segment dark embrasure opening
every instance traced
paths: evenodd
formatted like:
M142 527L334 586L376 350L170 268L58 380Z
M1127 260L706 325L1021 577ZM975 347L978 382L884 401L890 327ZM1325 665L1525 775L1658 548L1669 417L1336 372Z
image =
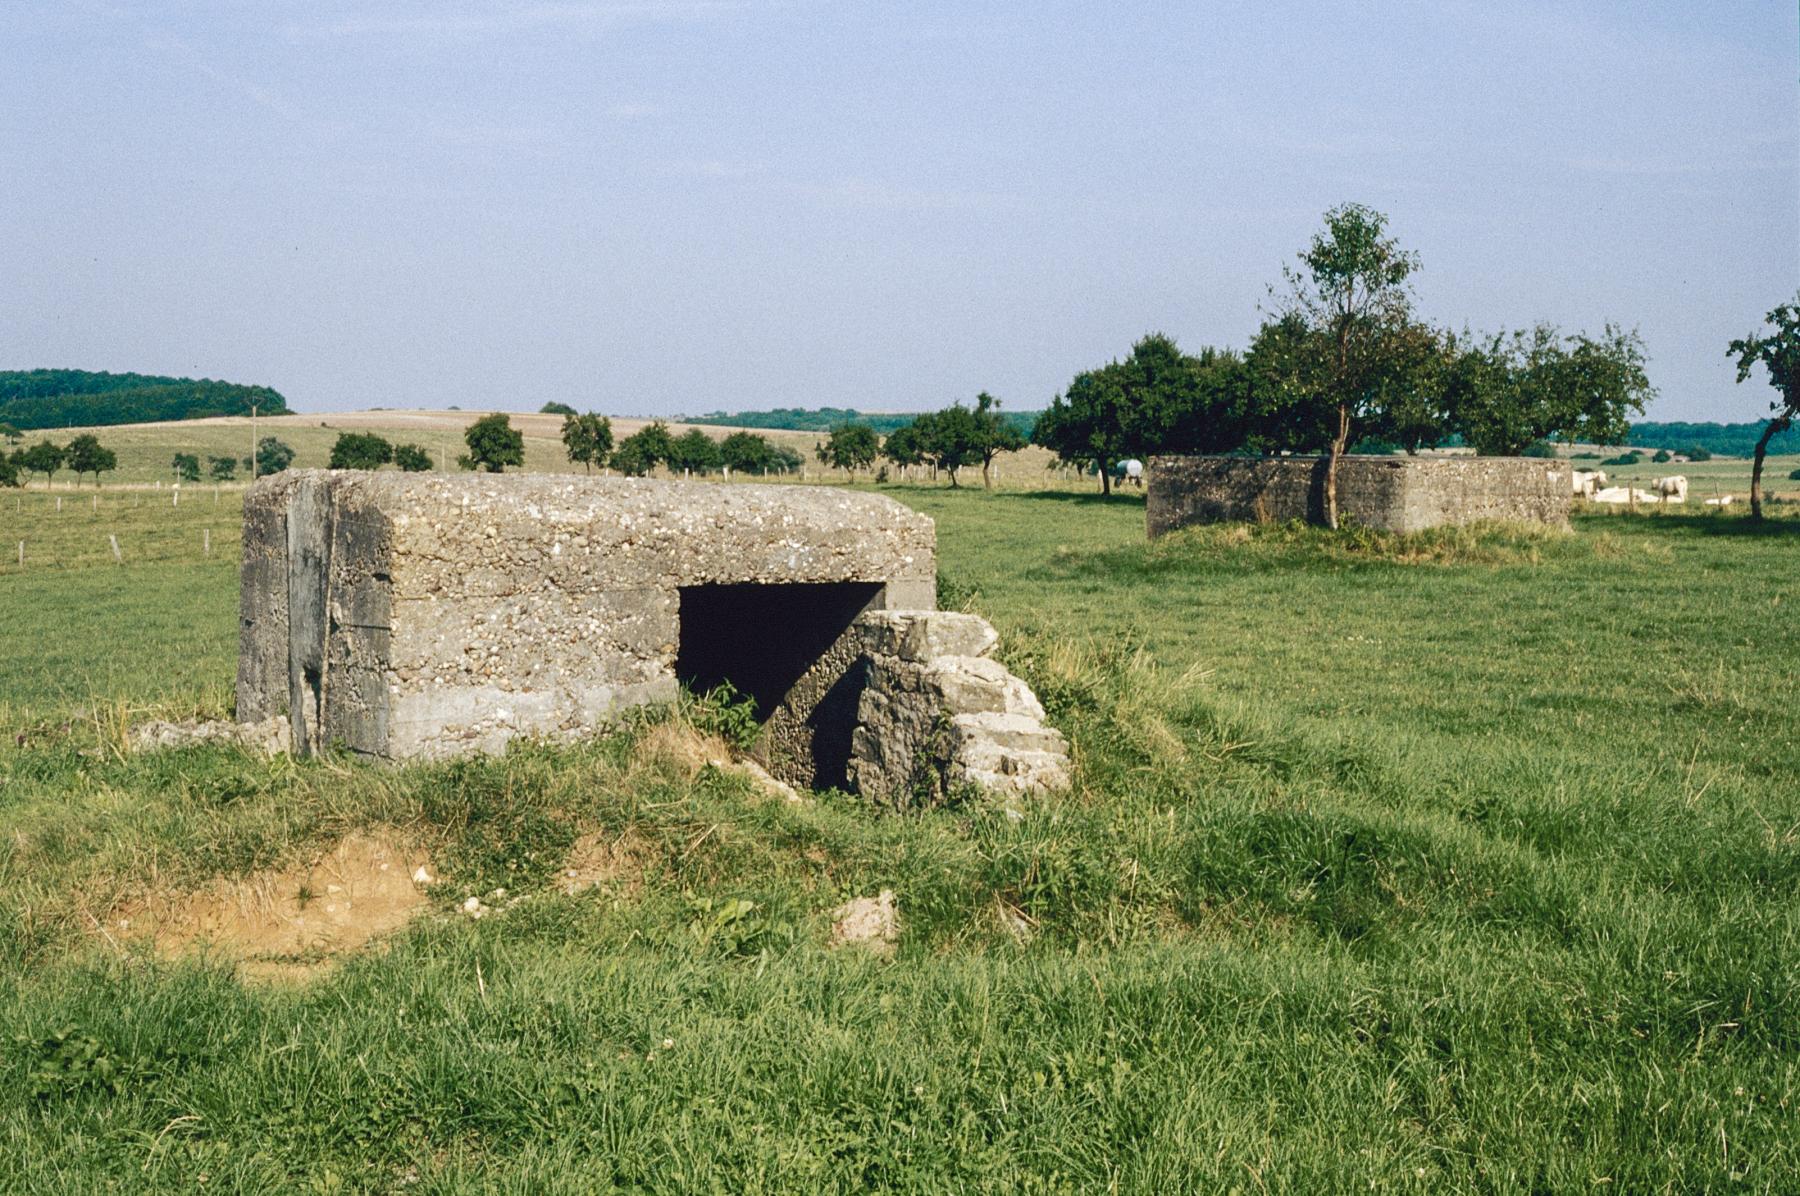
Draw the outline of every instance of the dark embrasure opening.
M694 693L705 693L728 681L740 694L754 698L758 720L767 721L811 667L844 635L858 615L875 603L883 589L882 583L722 584L681 587L679 593L679 642L676 666L677 678Z

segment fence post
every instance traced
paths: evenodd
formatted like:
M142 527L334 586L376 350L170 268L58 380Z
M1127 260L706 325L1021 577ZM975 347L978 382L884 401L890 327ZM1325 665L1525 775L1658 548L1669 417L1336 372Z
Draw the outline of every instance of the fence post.
M60 513L62 510L63 501L61 496L56 496L56 511Z
M21 571L24 567L25 561L25 541L21 539L18 543L18 564Z
M115 534L109 534L109 538L112 554L114 555L116 564L122 565L122 554Z
M210 527L203 530L203 548L205 556L210 556Z

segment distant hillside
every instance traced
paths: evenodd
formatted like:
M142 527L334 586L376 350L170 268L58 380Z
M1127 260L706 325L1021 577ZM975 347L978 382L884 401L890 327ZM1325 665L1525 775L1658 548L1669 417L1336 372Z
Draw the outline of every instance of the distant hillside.
M1767 421L1740 423L1641 422L1632 424L1627 442L1630 446L1666 449L1672 452L1683 452L1692 447L1700 447L1716 455L1750 457ZM1800 453L1800 429L1791 428L1771 439L1769 452L1775 454Z
M40 369L25 371L0 371L0 422L25 430L181 420L223 415L248 415L253 403L262 415L290 413L283 397L271 388L211 380L57 369Z
M863 413L847 408L822 407L817 409L781 408L768 411L753 411L732 413L714 412L694 417L683 417L682 422L691 424L802 431L825 432L847 423L866 425L884 435L913 422L919 413ZM1002 412L1004 418L1029 438L1039 412Z

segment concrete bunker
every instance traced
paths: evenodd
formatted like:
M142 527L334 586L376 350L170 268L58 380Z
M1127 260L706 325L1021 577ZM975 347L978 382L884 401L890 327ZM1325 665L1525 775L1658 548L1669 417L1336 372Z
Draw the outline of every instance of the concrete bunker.
M684 684L703 692L727 681L752 699L763 730L754 754L790 785L877 790L884 772L855 760L882 746L888 708L868 693L872 678L899 674L871 646L870 619L904 612L914 630L909 664L924 665L954 649L973 660L993 645L957 622L974 616L937 614L933 522L894 501L837 489L567 476L291 471L258 481L245 496L237 718L242 723L285 721L293 752L306 756L334 746L383 760L499 751L515 736L572 737L594 733L628 708L672 700ZM966 736L934 742L941 774L1001 780L990 788L1045 788L1063 776L1033 757L1031 770L993 765L991 745L965 745ZM901 703L909 717L948 725L980 687L929 685ZM1063 752L1054 731L1005 729L1033 750ZM1003 675L1024 688L995 661L972 664L989 688ZM976 767L957 772L956 751L988 751ZM945 664L930 674L951 678L961 665Z
M1338 473L1339 513L1363 527L1405 533L1440 526L1493 521L1567 525L1571 500L1569 463L1552 459L1465 456L1427 457L1349 456L1340 459ZM1221 522L1319 522L1323 519L1326 458L1308 456L1257 458L1215 456L1158 456L1148 461L1146 507L1148 535L1153 538L1188 525Z

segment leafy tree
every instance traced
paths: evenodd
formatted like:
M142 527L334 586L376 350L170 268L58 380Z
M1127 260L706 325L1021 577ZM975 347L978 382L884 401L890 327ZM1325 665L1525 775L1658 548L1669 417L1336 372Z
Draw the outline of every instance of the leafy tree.
M330 469L376 470L393 460L394 450L390 442L376 433L345 432L339 435L331 452L328 465Z
M258 476L268 476L282 472L291 466L296 452L284 442L274 437L264 437L258 442L255 453L254 470Z
M716 472L722 467L722 461L719 444L704 432L695 428L674 439L667 459L670 469L684 471L703 476Z
M1600 339L1581 334L1564 337L1554 326L1542 323L1530 330L1498 334L1460 349L1445 376L1444 391L1448 425L1482 455L1521 455L1530 444L1553 439L1616 443L1630 434L1629 413L1640 411L1655 393L1645 372L1643 347L1637 335L1608 325Z
M1691 462L1706 462L1712 459L1713 453L1705 447L1698 445L1692 445L1683 450L1683 455L1687 456Z
M1767 331L1759 329L1729 345L1727 354L1736 359L1738 384L1747 380L1757 365L1762 365L1778 395L1771 405L1773 414L1755 445L1751 490L1752 518L1762 519L1762 496L1761 479L1769 442L1776 435L1787 430L1800 414L1800 293L1793 302L1777 306L1764 317Z
M624 439L613 454L612 467L629 476L643 476L652 472L657 464L668 461L674 452L674 441L665 422L655 421Z
M211 478L216 482L232 481L235 477L238 466L238 458L231 456L210 456L209 461Z
M777 467L778 458L775 446L763 435L745 431L739 431L727 435L719 444L720 461L726 470L765 475Z
M545 403L540 409L540 414L559 415L567 417L577 416L577 411L573 407L567 404L555 401Z
M960 404L954 404L937 412L922 416L913 424L920 446L926 457L947 473L952 488L959 487L959 470L982 459L986 441L986 428L974 412Z
M1061 460L1100 474L1103 493L1111 493L1111 467L1124 458L1160 452L1224 452L1241 450L1249 434L1246 413L1249 389L1245 363L1234 354L1207 349L1198 357L1188 355L1168 336L1154 332L1138 340L1127 358L1078 375L1037 421L1032 440L1056 453Z
M1407 280L1418 269L1418 258L1385 234L1387 221L1383 214L1360 204L1346 204L1326 211L1324 228L1299 256L1302 270L1284 269L1288 292L1280 311L1304 333L1305 351L1293 358L1285 383L1302 410L1310 408L1328 423L1331 434L1325 482L1325 521L1330 528L1338 527L1337 476L1339 463L1359 424L1374 420L1388 398L1404 387L1405 371L1416 366L1416 347L1422 339L1413 316Z
M610 418L596 414L579 415L571 409L564 413L561 435L570 463L582 463L587 473L597 464L604 467L613 449L614 439ZM551 406L561 404L546 404L546 410Z
M1125 455L1130 423L1129 401L1121 375L1115 364L1078 374L1038 420L1033 432L1033 441L1057 454L1058 458L1085 471L1096 470L1100 475L1103 494L1111 493L1110 465Z
M47 486L51 483L54 473L63 468L67 461L67 449L46 440L35 443L17 453L16 458L20 466L29 472L40 472L45 474Z
M776 444L772 446L772 456L770 468L781 473L796 473L803 467L804 459L800 453L787 445Z
M432 461L426 450L418 445L410 443L394 445L393 461L402 472L423 472L432 470Z
M464 438L470 452L458 458L458 465L465 470L477 470L493 473L502 473L506 466L523 466L523 434L511 426L509 416L504 413L494 413L479 418L466 429Z
M18 459L20 454L16 451L10 454L0 453L0 487L16 487L20 486L21 465Z
M1651 459L1654 463L1667 463L1672 459L1672 455L1666 450L1659 449L1653 455Z
M199 457L193 453L174 453L171 462L171 469L179 482L198 482L201 476Z
M834 428L825 441L816 447L817 458L829 467L845 469L853 482L857 470L872 466L879 452L879 439L874 430L866 425L846 423Z
M991 488L991 468L994 460L1001 452L1016 452L1026 447L1028 441L1018 429L999 414L1000 401L985 391L978 394L973 414L981 430L980 456L984 488Z
M17 444L23 437L23 433L16 427L8 423L0 422L0 437Z
M903 478L909 468L922 464L926 459L923 434L919 422L931 418L923 416L890 432L883 442L882 455L899 467Z
M100 472L116 470L117 458L115 452L102 446L94 434L82 434L73 438L64 450L67 466L79 475L93 473L95 483L98 488Z

